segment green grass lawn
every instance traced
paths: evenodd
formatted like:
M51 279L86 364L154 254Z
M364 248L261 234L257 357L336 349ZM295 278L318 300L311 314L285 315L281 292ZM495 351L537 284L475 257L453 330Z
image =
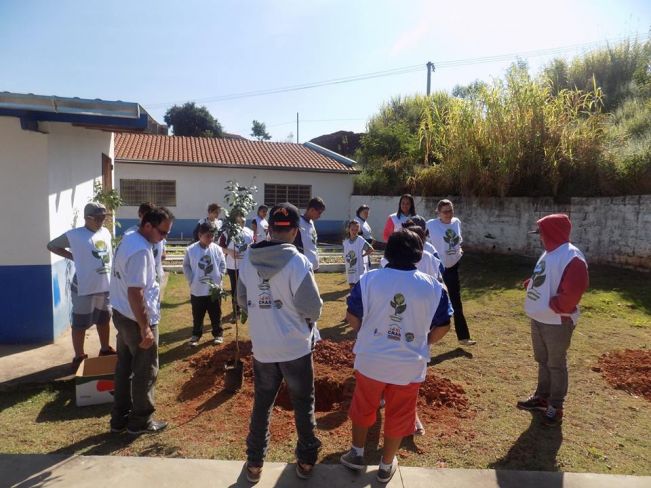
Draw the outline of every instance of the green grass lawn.
M523 293L519 284L532 272L533 260L493 255L466 255L461 268L464 306L472 336L479 342L461 355L453 331L431 349L436 373L464 386L472 412L451 435L414 440L421 453L411 454L401 462L406 465L469 468L496 468L639 474L651 474L651 402L611 388L598 373L591 370L600 355L611 350L648 348L651 344L651 291L649 275L610 267L591 266L591 288L582 301L583 314L574 335L570 355L570 387L562 429L545 429L530 414L514 409L515 400L526 397L533 389L537 370L531 352L528 322L523 312ZM249 419L241 417L241 436L225 439L216 427L229 402L198 413L197 417L156 436L144 436L135 440L107 434L109 405L78 408L74 405L74 384L66 382L48 386L24 386L0 395L0 452L13 453L109 454L244 459L244 440ZM174 418L179 408L178 394L187 377L187 361L198 351L185 345L192 329L188 289L181 275L171 275L166 291L161 326L161 367L157 392L158 418ZM347 287L343 274L318 274L317 278L325 304L324 315L319 324L324 337L333 339L352 338L351 330L341 323ZM292 462L293 439L272 442L268 460ZM325 437L322 458L330 463L343 448ZM207 333L199 350L209 346ZM226 331L226 341L233 338L233 329ZM230 303L224 303L225 314L230 313Z

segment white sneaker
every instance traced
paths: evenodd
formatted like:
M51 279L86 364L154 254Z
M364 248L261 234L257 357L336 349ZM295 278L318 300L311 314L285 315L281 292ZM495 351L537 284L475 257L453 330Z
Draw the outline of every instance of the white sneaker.
M476 343L476 341L471 339L462 339L464 340L459 340L459 344L469 346L475 345Z
M197 347L200 339L198 336L192 336L188 344L192 347Z
M222 344L223 344L224 340L223 336L217 336L213 338L213 344L217 345Z

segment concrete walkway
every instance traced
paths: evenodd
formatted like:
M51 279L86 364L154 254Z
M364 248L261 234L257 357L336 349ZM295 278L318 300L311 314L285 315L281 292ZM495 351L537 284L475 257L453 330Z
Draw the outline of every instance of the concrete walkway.
M33 487L100 488L137 488L248 487L252 485L246 481L242 462L233 461L143 457L94 456L9 455L0 455L0 486L21 488ZM317 465L312 479L306 481L297 479L294 464L266 463L262 479L256 486L261 488L280 487L311 487L330 488L393 487L426 488L435 487L458 488L651 488L651 477L573 473L446 469L437 469L401 467L389 484L380 484L375 478L375 467L370 467L366 473L356 474L340 465L326 464Z

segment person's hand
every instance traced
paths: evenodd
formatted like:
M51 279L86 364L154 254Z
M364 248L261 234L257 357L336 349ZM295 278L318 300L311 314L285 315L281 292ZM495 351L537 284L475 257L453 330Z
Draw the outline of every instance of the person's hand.
M523 283L523 286L525 290L528 289L529 284L531 280L531 278L526 279Z
M141 341L138 346L143 349L148 349L154 344L155 338L151 326L147 325L146 327L140 329L141 337Z
M562 325L567 326L573 326L574 324L571 316L567 315L562 315L561 317L561 321Z

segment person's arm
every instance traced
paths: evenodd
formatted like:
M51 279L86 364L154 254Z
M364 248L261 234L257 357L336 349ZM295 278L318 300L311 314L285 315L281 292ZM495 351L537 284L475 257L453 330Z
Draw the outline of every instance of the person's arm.
M360 329L364 313L363 308L363 304L361 294L361 286L359 281L352 289L347 299L347 307L346 318L352 329L356 332Z
M369 242L367 240L364 247L363 256L364 257L365 257L373 253L374 251L374 249L371 244L367 243Z
M69 241L65 233L47 243L47 249L51 252L57 255L67 259L74 260L71 252L66 249L70 247Z
M230 249L229 248L227 244L228 239L226 233L224 233L219 236L218 244L222 250L225 255L228 255L234 258L235 258L235 251Z
M184 256L183 265L183 273L185 277L188 282L188 284L191 284L193 279L193 272L190 261L188 251L187 253L187 249L186 252Z
M388 217L386 221L383 233L383 238L384 242L387 242L390 235L393 233L394 229L393 221L392 221L391 217Z
M556 295L551 298L549 305L552 310L559 314L570 314L574 312L583 294L587 290L589 283L589 277L587 267L584 261L578 258L574 258L566 267L563 273Z
M239 306L244 312L248 314L248 307L247 290L246 286L242 280L242 276L241 271L238 276L236 287L237 293L236 299Z
M161 259L163 261L165 261L167 257L166 250L166 245L167 241L163 239L161 247L162 248Z
M428 335L428 344L433 344L437 342L446 335L450 328L451 317L453 314L453 309L448 297L448 294L444 288L441 292L441 297L436 311L432 321L430 331Z
M307 271L303 277L294 294L294 306L301 317L312 323L317 321L321 315L323 303L320 297L318 287L315 280L314 275L311 271Z
M155 338L150 326L145 304L144 293L144 288L128 287L128 300L130 307L136 318L140 330L141 340L139 347L143 349L148 349L153 345Z
M223 276L226 274L226 265L225 256L221 250L222 249L218 248L219 254L218 252L219 258L219 262L218 267L220 275Z
M304 254L304 251L302 239L302 234L299 226L299 228L294 241L293 244L301 254Z

